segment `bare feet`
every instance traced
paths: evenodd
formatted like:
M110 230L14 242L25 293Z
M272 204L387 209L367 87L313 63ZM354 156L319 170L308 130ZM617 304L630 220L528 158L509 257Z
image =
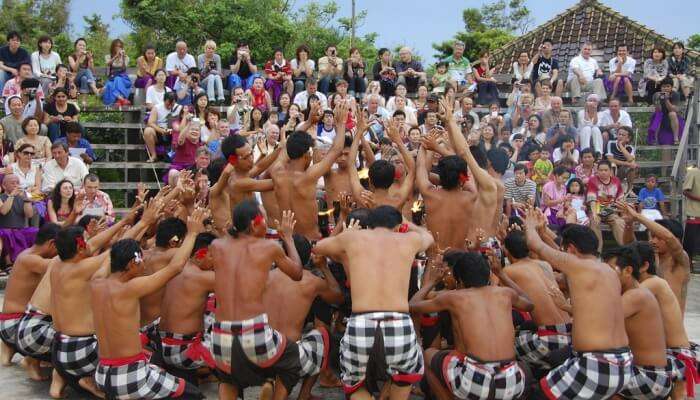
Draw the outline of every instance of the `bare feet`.
M262 385L259 399L262 400L272 400L274 391L274 387L272 382L268 381L266 383Z
M105 397L104 393L98 389L95 381L93 377L85 377L80 379L78 383L80 387L86 390L91 393L95 396L103 400Z
M12 364L12 359L15 353L15 350L2 341L0 341L0 364L4 366L8 366Z
M66 385L65 381L63 379L58 372L54 369L52 373L52 379L50 387L50 396L55 399L59 399L63 397L63 391Z
M342 383L338 377L334 375L332 371L328 369L325 369L320 372L319 377L319 386L326 388L331 388L342 387Z
M30 379L37 381L44 381L48 379L48 376L44 376L41 372L39 362L39 360L29 357L24 357L20 363L20 364L26 371Z

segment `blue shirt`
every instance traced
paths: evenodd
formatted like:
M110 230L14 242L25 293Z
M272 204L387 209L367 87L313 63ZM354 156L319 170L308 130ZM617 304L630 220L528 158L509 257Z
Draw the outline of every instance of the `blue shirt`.
M651 192L645 187L640 190L638 197L638 200L641 205L643 209L658 209L658 203L665 201L665 197L663 193L659 188L654 188Z
M83 138L80 138L75 148L82 148L86 149L86 154L94 161L98 160L89 141ZM62 143L71 148L67 141L67 137L62 137L58 139L53 143Z

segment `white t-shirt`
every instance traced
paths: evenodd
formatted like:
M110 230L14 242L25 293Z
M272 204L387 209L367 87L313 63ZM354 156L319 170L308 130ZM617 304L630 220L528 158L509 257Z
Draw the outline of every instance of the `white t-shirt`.
M38 78L44 76L55 74L56 68L57 65L61 64L61 58L59 54L55 52L51 52L48 58L44 58L43 56L40 56L38 51L36 51L31 54L31 58L32 68L34 76Z
M305 89L304 91L298 93L294 98L293 103L298 105L302 111L306 109L308 100L308 93ZM319 98L322 108L324 109L328 107L328 103L327 98L322 92L316 91L315 95Z
M562 153L561 148L557 148L553 150L552 156L553 162L557 162L561 160L562 158ZM574 161L575 164L578 164L579 160L579 151L575 148L572 153L572 157Z
M630 75L634 73L635 68L636 64L636 60L628 56L625 61L621 68L622 72L626 72ZM617 70L618 62L618 58L614 56L609 62L609 73L612 75Z
M185 72L189 69L197 66L196 61L192 55L188 53L181 60L178 56L177 52L173 52L167 55L166 62L166 66L165 68L168 73L169 74L176 69Z
M171 110L166 109L164 103L162 103L153 107L152 112L157 112L157 118L156 123L159 127L163 128L167 128L168 118L171 116L175 117L179 116L179 115L182 110L182 106L176 103Z
M308 68L309 68L313 71L315 68L315 63L313 60L307 59L306 63ZM298 64L297 59L295 58L293 58L290 62L291 68L294 69L300 68L298 66Z
M12 173L18 177L20 182L20 188L25 191L29 188L35 185L36 174L39 172L39 165L32 164L29 170L26 175L22 171L18 164L16 162L11 165L12 169Z
M609 110L605 110L600 112L598 118L598 126L602 127L609 126L615 123L613 119ZM629 114L625 110L620 110L620 115L618 121L622 126L632 127L632 122Z
M68 163L65 169L61 169L55 159L53 159L45 163L43 167L43 171L42 192L46 193L51 191L58 182L64 179L68 179L74 186L74 188L78 189L82 187L82 182L84 178L88 173L88 169L81 159L70 156L68 158Z
M567 82L572 81L576 76L573 71L574 69L578 69L582 72L584 76L587 81L592 81L594 78L595 72L599 69L597 61L594 58L590 57L586 60L583 56L580 55L573 58L570 62L569 68L569 72L567 78Z
M154 106L161 105L165 101L163 100L165 92L170 92L173 90L166 86L165 85L165 90L161 92L157 90L156 85L152 85L148 87L146 94L146 99L145 103Z

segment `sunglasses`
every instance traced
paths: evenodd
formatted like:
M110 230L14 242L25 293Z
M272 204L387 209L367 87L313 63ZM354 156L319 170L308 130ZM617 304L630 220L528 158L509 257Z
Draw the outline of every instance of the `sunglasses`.
M33 156L36 154L33 152L22 151L21 153L24 155Z

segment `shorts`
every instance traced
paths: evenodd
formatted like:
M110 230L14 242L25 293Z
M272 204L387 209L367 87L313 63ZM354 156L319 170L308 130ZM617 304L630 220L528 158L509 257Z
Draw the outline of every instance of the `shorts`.
M515 360L489 362L479 361L475 357L462 354L455 351L446 350L436 353L432 359L430 367L432 372L442 380L453 395L459 399L482 399L509 400L518 398L524 393L526 381L524 372Z
M211 351L216 363L216 373L221 381L232 384L240 389L250 386L258 386L264 383L268 378L273 379L278 376L290 393L299 378L300 367L299 350L295 342L289 343L285 336L270 327L267 314L261 314L253 318L242 321L216 321L212 329Z
M84 377L93 376L97 368L98 362L98 345L96 336L92 335L88 336L68 336L56 331L51 349L54 368L66 379L75 381Z
M352 394L364 384L370 362L377 369L376 373L385 373L396 383L400 385L412 384L421 380L424 369L424 362L421 348L418 344L412 320L408 314L396 312L366 312L352 315L348 320L346 330L340 344L340 352L341 378L346 394ZM370 361L370 353L373 357Z
M560 366L552 370L540 380L540 388L548 399L574 399L578 400L591 399L608 399L625 387L632 377L632 354L629 348L620 348L605 351L580 353L576 352Z
M679 348L681 347L667 349L667 355L671 356L674 363L673 375L674 381L684 381L686 384L686 392L690 398L695 398L695 385L700 382L700 376L698 373L698 362L700 359L700 352L697 345L692 342L690 348Z
M317 375L323 369L327 368L329 349L330 351L330 340L328 331L324 328L320 327L309 332L303 335L297 343L299 350L299 358L301 366L301 371L300 376L305 377Z
M521 361L548 369L552 368L546 359L550 352L565 348L571 345L571 330L572 326L569 322L568 324L546 325L538 327L537 330L522 330L518 331L515 337L515 342L516 358Z
M24 316L20 321L17 330L17 349L21 354L43 361L51 361L51 347L55 334L51 316L42 312L30 304L28 304Z
M642 366L633 365L632 377L623 390L617 394L627 399L644 400L662 400L667 398L671 393L673 386L673 361L669 356L666 367Z
M189 399L204 398L197 388L182 379L169 374L159 367L149 363L146 354L140 354L132 357L117 359L100 359L95 375L95 380L98 388L104 392L107 398L118 399L155 399L183 397Z
M197 369L201 367L207 366L211 368L215 368L215 362L209 349L209 344L203 341L201 332L193 335L186 335L162 331L158 331L161 341L160 347L162 354L163 360L166 365L181 369Z
M13 349L16 350L17 332L18 326L21 319L24 315L23 313L0 313L0 340Z

